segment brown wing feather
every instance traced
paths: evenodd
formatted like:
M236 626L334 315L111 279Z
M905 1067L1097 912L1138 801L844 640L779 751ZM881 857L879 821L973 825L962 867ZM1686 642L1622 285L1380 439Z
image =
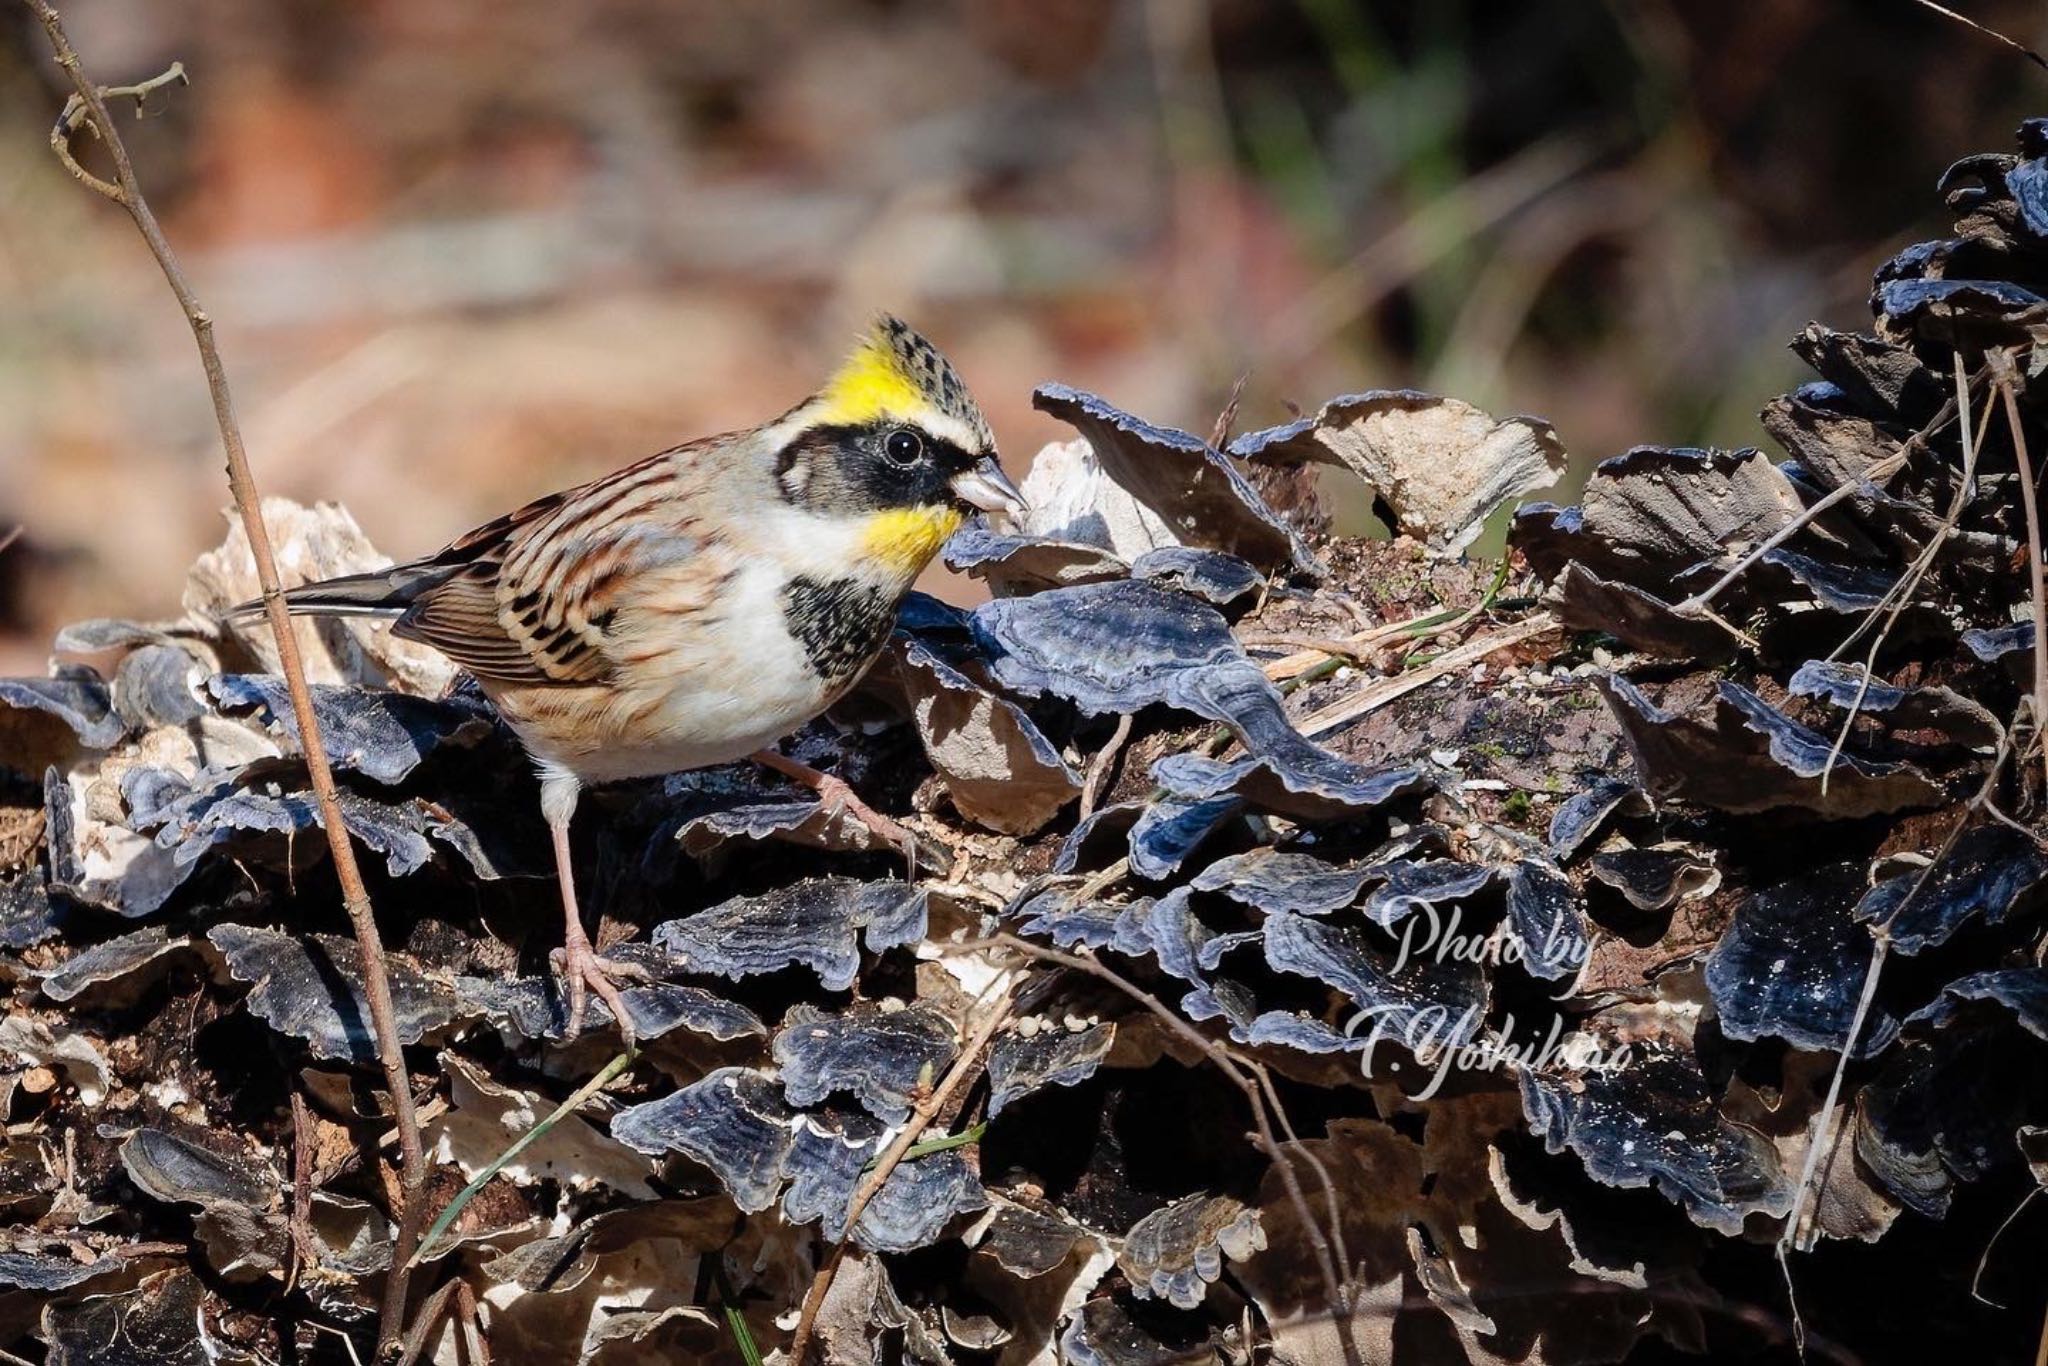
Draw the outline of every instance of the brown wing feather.
M394 634L432 645L479 677L498 682L545 685L556 681L501 624L492 579L467 576L448 582L420 600L393 626Z
M602 681L611 672L603 630L614 597L649 526L645 517L673 492L664 453L577 488L539 500L464 535L423 564L462 565L461 571L420 596L394 627L394 633L432 645L480 677L505 683L574 685Z

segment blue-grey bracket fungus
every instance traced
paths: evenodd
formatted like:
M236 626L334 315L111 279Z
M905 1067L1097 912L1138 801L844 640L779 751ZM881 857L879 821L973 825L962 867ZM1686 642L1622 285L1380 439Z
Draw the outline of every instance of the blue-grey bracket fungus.
M1706 716L1661 709L1629 679L1613 673L1594 680L1626 735L1644 786L1661 800L1684 800L1730 812L1752 813L1793 807L1838 820L1928 808L1942 802L1944 789L1920 769L1905 761L1863 757L1848 749L1836 755L1831 740L1785 715L1739 684L1722 681Z
M646 1044L680 1029L701 1037L722 1042L767 1035L768 1030L754 1012L699 985L657 980L626 987L621 994L638 1040ZM461 1015L482 1017L516 1039L560 1040L567 1031L569 1005L555 976L487 977L460 975L453 980ZM623 944L610 950L614 959L632 964L658 977L676 966L666 956L648 945ZM586 1029L594 1031L615 1023L608 1005L600 1000L586 1003Z
M1489 986L1485 975L1473 964L1419 955L1403 963L1398 954L1380 951L1359 931L1292 914L1268 917L1263 940L1266 959L1274 970L1312 978L1336 989L1346 998L1344 1032L1352 1038L1387 1041L1421 1055L1471 1042L1481 1033Z
M1129 577L1132 567L1112 551L1088 543L1045 537L998 533L983 526L970 526L955 534L943 547L946 566L984 581L1000 595L1034 592L1050 588Z
M1528 1069L1519 1074L1523 1104L1531 1128L1552 1152L1574 1151L1595 1180L1622 1187L1651 1186L1681 1205L1696 1223L1734 1236L1752 1213L1781 1217L1792 1207L1792 1185L1776 1152L1763 1136L1721 1118L1695 1059L1661 1048L1648 1046L1626 1067L1616 1070L1593 1069L1569 1078Z
M352 686L316 685L312 691L323 747L331 764L391 786L403 781L433 752L444 745L473 743L493 729L493 719L480 700L435 700ZM252 713L288 736L296 749L300 737L282 679L275 675L215 675L207 691L224 714Z
M1184 546L1160 546L1144 552L1133 561L1129 573L1136 579L1159 583L1223 608L1236 604L1266 587L1267 579L1250 562L1229 553Z
M957 1052L953 1027L937 1011L925 1006L831 1014L805 1004L792 1009L773 1039L772 1050L786 1095L793 1106L815 1106L837 1091L851 1094L868 1112L886 1123L900 1124L907 1120L919 1082L940 1075Z
M1939 1029L1973 1002L1987 1002L2008 1012L2012 1020L2037 1039L2048 1042L2048 970L2035 965L1976 972L1947 984L1935 1001L1909 1017L1908 1024L1925 1024Z
M1190 884L1196 891L1215 892L1267 913L1324 914L1351 905L1375 874L1360 866L1336 865L1310 854L1263 847L1215 861L1197 875Z
M1520 964L1533 976L1552 982L1573 978L1590 954L1592 932L1584 911L1583 901L1567 876L1554 865L1533 857L1518 861L1510 874L1507 897L1507 927L1520 949Z
M292 935L253 926L223 923L206 936L236 979L253 984L245 1003L247 1010L279 1032L305 1041L313 1057L371 1064L375 1059L360 950L352 940L328 935ZM409 1044L450 1022L456 1012L454 985L423 972L401 955L388 955L387 968L398 1036Z
M1653 811L1649 799L1632 780L1624 778L1600 777L1558 806L1549 824L1547 837L1551 854L1558 860L1569 861L1609 821L1618 817L1649 815Z
M981 604L972 614L971 627L988 660L992 675L1004 689L1030 697L1055 695L1092 714L1128 714L1162 703L1224 721L1194 684L1211 673L1259 675L1221 615L1209 606L1157 585L1120 579Z
M1164 1299L1185 1310L1201 1303L1209 1285L1222 1276L1224 1260L1243 1261L1265 1246L1257 1211L1230 1197L1191 1196L1148 1214L1127 1231L1118 1261L1140 1296Z
M1869 929L1854 918L1853 909L1863 880L1860 865L1846 865L1769 887L1746 899L1707 961L1705 977L1724 1035L1744 1042L1773 1035L1800 1049L1838 1051L1846 1049L1864 978L1876 946ZM1858 1052L1871 1055L1888 1046L1899 1025L1880 1003L1869 1015L1858 1043Z
M1897 951L1912 955L1941 945L1974 921L1996 927L2024 906L2039 903L2043 883L2048 880L2048 855L2031 836L2002 825L1986 825L1964 832L1947 858L1937 864L1896 873L1870 888L1855 905L1854 918L1882 931Z
M1014 1032L999 1035L992 1045L988 1061L989 1092L988 1113L992 1119L1013 1102L1046 1085L1073 1086L1093 1075L1107 1056L1116 1039L1114 1023L1098 1023L1078 1031L1042 1030L1028 1037Z
M653 943L692 971L737 979L800 964L815 972L825 987L837 991L851 986L858 970L862 944L872 953L918 942L926 933L927 893L899 882L864 883L833 877L807 880L759 897L739 897L654 928Z
M658 1099L623 1109L611 1120L612 1137L650 1156L677 1151L711 1169L742 1212L759 1212L773 1203L783 1183L783 1165L795 1140L796 1112L783 1101L781 1088L761 1073L740 1067L725 1067Z
M1081 432L1032 458L1023 519L959 533L945 553L995 595L971 610L912 593L876 666L791 746L949 854L949 871L912 880L870 829L745 763L591 791L571 847L590 937L631 970L622 1004L642 1046L578 1111L494 1175L431 1255L476 1291L495 1347L534 1359L697 1360L732 1354L735 1324L779 1345L832 1241L852 1239L820 1321L829 1356L1121 1365L1342 1357L1330 1296L1348 1299L1364 1355L1606 1361L1704 1343L1703 1304L1784 1317L1780 1238L1805 1315L1870 1360L1905 1340L1854 1296L1897 1284L1912 1323L1978 1339L2039 1328L1924 1270L1940 1248L1984 1250L1986 1301L2024 1270L2024 1241L1997 1227L2048 1166L2048 975L2027 531L1998 350L2009 346L2029 456L2048 452L2039 354L2048 263L2048 120L2006 152L1965 159L1941 181L1956 228L1878 269L1873 332L1808 327L1793 344L1817 377L1764 405L1768 450L1639 446L1595 466L1574 506L1524 505L1503 577L1451 554L1491 508L1548 477L1562 452L1544 427L1420 393L1357 394L1220 447L1054 385L1039 400ZM365 1336L397 1227L383 1184L357 1161L315 1166L301 1238L287 1158L382 1135L361 967L318 833L264 624L215 622L213 609L253 594L245 545L232 541L196 566L178 622L91 621L60 631L48 677L0 681L0 1094L14 1124L0 1148L0 1348L51 1364L190 1356L193 1324L227 1361L275 1314ZM351 835L363 845L409 1067L446 1100L429 1132L466 1176L608 1064L619 1024L595 1001L578 1044L549 959L557 898L526 759L500 733L478 683L379 624L325 622L302 634ZM295 574L349 574L383 563L337 507L266 509ZM1320 464L1367 481L1393 539L1330 535ZM961 1080L849 1232L853 1194L947 1076ZM1284 1112L1260 1116L1186 1029L1268 1076ZM1834 1129L1797 1227L1787 1230L1810 1132ZM1307 1223L1344 1234L1336 1291L1322 1280ZM1117 984L996 938L997 929L1123 977ZM967 1057L999 989L1012 1016ZM1291 719L1350 714L1341 733Z
M95 675L72 672L52 678L0 678L0 714L5 716L9 753L28 756L32 751L26 733L36 721L46 720L60 726L73 744L88 749L103 750L117 743L128 729L114 709L110 687Z
M986 1207L989 1199L979 1179L958 1151L943 1151L900 1163L891 1171L856 1221L850 1235L857 1244L875 1251L905 1252L932 1245L957 1217ZM869 1165L879 1157L887 1141L883 1134L849 1122L844 1124L807 1117L799 1119L786 1167L790 1180L782 1205L784 1216L797 1225L815 1222L834 1241L849 1236L845 1215Z
M828 1237L845 1235L845 1213L865 1168L884 1146L879 1129L816 1118L786 1104L776 1083L752 1070L727 1066L665 1097L623 1110L612 1121L613 1137L650 1156L678 1152L708 1168L743 1212L760 1212L782 1198L784 1214L795 1224L820 1221ZM897 1166L855 1224L854 1240L875 1250L905 1251L928 1244L956 1215L983 1207L988 1197L956 1153L941 1153Z

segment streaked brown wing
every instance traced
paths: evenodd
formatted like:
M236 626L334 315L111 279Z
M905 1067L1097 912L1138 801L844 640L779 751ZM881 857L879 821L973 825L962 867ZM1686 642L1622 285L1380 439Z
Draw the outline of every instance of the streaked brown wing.
M519 640L506 630L499 612L494 575L473 570L425 595L393 626L394 634L429 644L480 677L499 682L542 685L576 680L557 677Z
M654 457L573 490L538 501L463 536L434 558L434 562L462 564L462 570L418 599L393 630L433 646L484 679L525 685L586 684L601 681L611 673L603 636L616 600L641 557L657 544L664 556L673 557L677 538L662 510L675 491L666 455Z

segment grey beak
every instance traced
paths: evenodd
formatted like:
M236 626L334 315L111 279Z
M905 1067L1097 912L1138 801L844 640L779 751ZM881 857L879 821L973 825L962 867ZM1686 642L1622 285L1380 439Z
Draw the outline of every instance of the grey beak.
M985 457L970 469L954 476L950 482L951 489L957 496L977 509L990 513L1005 512L1014 519L1022 517L1029 509L1021 493L993 457Z

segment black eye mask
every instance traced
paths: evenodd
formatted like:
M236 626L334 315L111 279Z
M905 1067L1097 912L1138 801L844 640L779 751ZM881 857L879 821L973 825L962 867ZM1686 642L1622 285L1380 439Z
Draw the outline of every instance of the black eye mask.
M977 461L952 443L899 421L857 426L841 425L820 427L799 435L780 455L777 465L777 483L786 499L815 512L847 514L960 502L952 482L975 467Z

